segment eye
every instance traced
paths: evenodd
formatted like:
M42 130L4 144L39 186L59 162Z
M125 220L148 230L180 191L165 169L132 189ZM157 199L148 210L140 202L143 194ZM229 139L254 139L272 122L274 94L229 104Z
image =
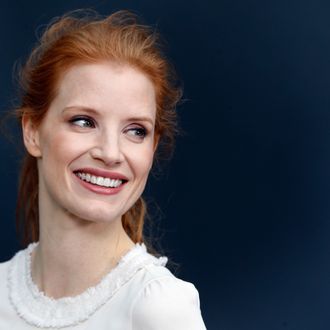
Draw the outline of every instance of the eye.
M84 128L95 128L95 121L91 118L87 116L76 116L69 120L69 122L73 125L78 126Z
M142 140L146 137L148 133L146 129L143 127L131 127L126 130L127 135L128 135L136 140Z

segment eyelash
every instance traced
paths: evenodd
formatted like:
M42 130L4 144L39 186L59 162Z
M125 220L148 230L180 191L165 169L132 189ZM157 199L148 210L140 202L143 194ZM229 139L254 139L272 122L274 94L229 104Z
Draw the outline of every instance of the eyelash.
M73 125L78 126L84 128L93 128L97 127L95 121L91 118L87 116L77 116L72 118L68 121ZM127 133L134 132L136 133L132 136L139 138L137 139L143 140L148 134L148 133L147 129L141 126L142 127L134 127L128 128L125 132ZM82 125L78 124L79 121L84 122Z
M131 127L133 128L128 128L127 130L128 134L130 132L135 132L134 137L136 137L142 140L148 135L148 132L146 128L142 127Z
M74 117L68 121L70 122L70 123L77 126L84 128L86 127L91 128L95 128L96 126L95 122L92 118L85 116L76 116L78 117ZM76 122L83 121L86 123L89 123L86 125L81 125Z

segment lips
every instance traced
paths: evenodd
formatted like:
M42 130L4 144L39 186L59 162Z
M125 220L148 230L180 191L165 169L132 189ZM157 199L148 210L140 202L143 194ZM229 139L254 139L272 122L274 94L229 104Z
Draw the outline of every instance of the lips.
M79 173L75 173L80 179L84 181L89 182L96 185L106 187L115 188L121 185L123 181L119 179L114 179L106 178L98 176L95 176L88 173L86 174L87 173L77 172Z
M98 169L87 168L83 168L75 171L74 170L74 174L83 182L85 187L90 188L94 191L94 187L103 189L112 190L118 190L122 185L128 181L127 177L119 173L115 172L110 172ZM95 192L103 192L103 190L98 190Z
M83 173L93 175L98 177L102 177L116 180L116 179L124 181L128 181L128 178L122 174L117 172L113 172L100 169L92 168L81 168L73 171L75 172L73 173Z

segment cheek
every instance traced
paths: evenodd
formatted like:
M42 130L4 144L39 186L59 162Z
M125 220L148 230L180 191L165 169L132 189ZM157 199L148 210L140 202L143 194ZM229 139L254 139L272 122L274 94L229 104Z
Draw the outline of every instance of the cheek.
M42 147L43 153L42 157L49 167L56 163L58 167L59 166L66 166L77 157L81 154L84 144L75 137L74 137L69 134L65 134L65 132L57 132L59 133L47 136Z
M133 171L135 174L135 176L140 178L141 179L147 179L147 177L149 173L153 163L153 158L154 154L153 149L152 147L147 146L144 148L142 148L138 150L134 150L134 152L131 151L129 154L129 162Z

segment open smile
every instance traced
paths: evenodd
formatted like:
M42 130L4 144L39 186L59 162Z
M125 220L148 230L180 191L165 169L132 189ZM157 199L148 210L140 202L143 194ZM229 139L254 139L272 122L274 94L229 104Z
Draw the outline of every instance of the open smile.
M92 170L84 169L85 170L79 169L81 170L74 171L75 176L80 179L83 185L87 188L96 192L102 193L106 191L119 191L128 180L123 176L116 173L108 173L103 171L91 169Z
M95 185L105 187L116 188L123 184L123 180L119 179L113 179L107 178L100 176L96 176L88 173L76 172L78 173L74 173L82 180L91 183Z

